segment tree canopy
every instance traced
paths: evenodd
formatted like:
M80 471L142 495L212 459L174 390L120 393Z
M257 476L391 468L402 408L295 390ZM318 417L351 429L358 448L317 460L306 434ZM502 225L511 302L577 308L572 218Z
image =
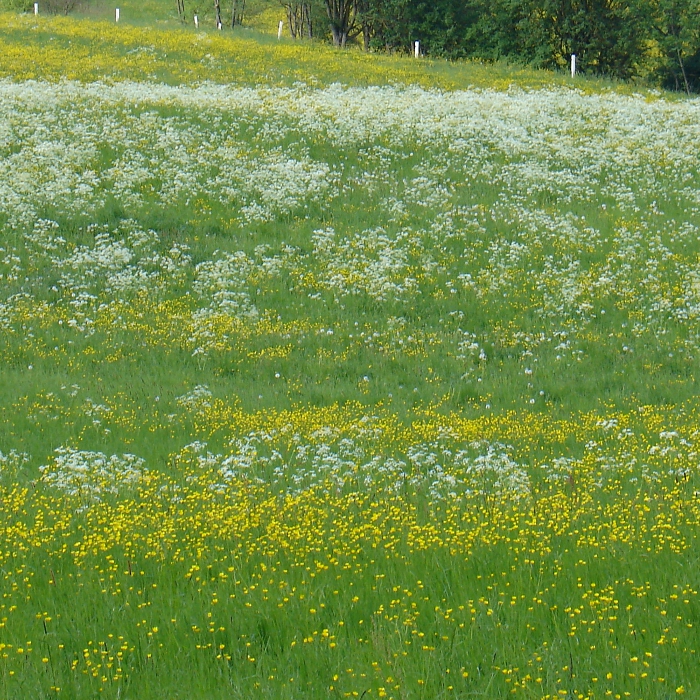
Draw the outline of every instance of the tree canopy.
M424 54L452 59L471 58L486 60L507 59L545 68L565 68L570 64L571 54L576 54L578 70L585 73L623 79L638 77L652 78L667 87L692 91L700 89L700 0L313 0L325 7L332 41L340 47L360 36L365 48L395 52L409 52L417 39Z

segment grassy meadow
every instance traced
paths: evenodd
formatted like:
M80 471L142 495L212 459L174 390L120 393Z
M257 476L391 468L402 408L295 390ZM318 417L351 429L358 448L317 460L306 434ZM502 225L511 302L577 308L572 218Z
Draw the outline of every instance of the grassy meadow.
M663 700L699 696L700 342L700 102L624 86L500 65L455 64L358 53L275 38L253 29L220 32L176 26L169 6L163 24L142 15L131 22L124 22L0 14L0 698L217 700L227 698L475 698Z

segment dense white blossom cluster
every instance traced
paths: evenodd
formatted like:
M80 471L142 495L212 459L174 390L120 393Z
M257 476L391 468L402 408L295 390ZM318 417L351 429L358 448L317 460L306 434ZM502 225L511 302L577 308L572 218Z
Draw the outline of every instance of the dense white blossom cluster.
M184 274L195 274L194 287L204 303L193 316L191 350L200 355L222 345L210 336L221 313L254 324L260 313L251 290L262 279L286 277L313 297L323 289L339 297L362 294L378 301L410 301L431 285L442 284L447 294L473 293L486 302L523 303L540 318L546 344L561 344L554 334L584 332L607 300L622 300L639 315L634 334L658 333L670 322L692 324L700 313L700 271L694 258L682 254L699 233L694 221L699 211L694 151L700 132L697 101L676 103L615 94L585 94L571 90L442 92L417 88L231 88L222 86L176 87L137 84L13 83L0 81L0 213L8 227L22 227L30 254L44 259L59 272L56 289L116 295L178 286ZM40 216L45 210L89 216L112 198L127 210L149 205L186 207L196 219L213 200L230 209L230 224L247 231L261 222L309 215L310 208L351 195L373 203L376 226L352 229L341 223L314 231L307 251L285 245L253 257L241 252L219 254L192 270L186 245L160 242L157 234L126 220L116 232L97 225L86 229L90 242L70 249L58 223ZM0 249L0 279L19 280L32 264L18 247ZM463 204L469 190L487 185L498 195L491 206ZM595 222L573 212L594 197L602 206ZM601 248L608 251L603 264L585 265L581 257ZM397 165L413 157L413 178L397 180ZM11 325L11 300L0 299L0 325ZM689 327L686 340L690 350L698 345L698 334ZM665 207L684 211L683 222L663 214ZM531 296L522 300L526 275ZM89 328L84 319L76 318L76 328Z
M186 445L174 458L178 464L191 463L200 470L216 472L218 479L210 487L221 492L247 481L271 484L277 493L297 495L307 489L333 489L338 493L356 490L394 494L425 492L433 499L498 496L508 498L524 498L530 493L530 480L524 468L511 459L513 448L499 443L475 442L456 452L441 444L418 443L409 447L404 455L385 456L377 443L334 435L333 427L329 426L315 434L316 440L309 442L297 434L285 434L285 430L268 433L257 431L231 441L229 453L211 453L206 443L197 442Z
M144 474L144 460L132 454L114 455L108 456L101 452L79 450L63 447L56 450L56 455L50 464L40 467L43 481L50 486L71 495L78 495L87 502L101 501L106 494L117 495L125 490L136 486Z

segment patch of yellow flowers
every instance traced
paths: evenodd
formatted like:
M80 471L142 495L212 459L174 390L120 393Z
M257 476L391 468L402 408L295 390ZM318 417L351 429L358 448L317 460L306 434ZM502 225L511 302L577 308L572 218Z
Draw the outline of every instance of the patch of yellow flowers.
M58 686L114 694L123 683L144 682L151 668L167 667L174 652L190 663L236 675L247 665L258 688L295 688L294 667L303 658L317 665L321 681L349 698L368 689L382 697L419 697L418 689L471 692L488 672L495 696L555 698L565 689L569 697L663 697L689 685L681 669L696 664L697 581L684 564L695 553L700 506L692 475L638 479L639 469L630 467L611 474L592 450L564 481L536 481L527 499L477 495L437 500L417 491L372 492L323 480L299 492L279 493L262 479L240 476L221 487L219 472L184 452L171 456L171 465L145 472L136 486L98 501L33 484L1 487L0 552L4 591L0 612L0 661L5 679L18 678L40 660L63 678ZM455 444L476 439L512 439L521 454L553 451L571 435L594 437L619 459L639 450L671 416L660 409L642 409L640 416L587 414L569 422L512 414L470 420L442 413L436 407L416 412L412 423L380 410L370 423L389 452L400 452L413 443L446 435ZM369 424L359 405L246 413L237 405L214 399L196 408L197 433L203 436L278 432L310 438L332 425L341 437L356 438ZM636 427L615 453L613 438L603 435L611 424L618 431ZM673 433L681 440L692 432L697 411L688 406L688 422ZM73 629L78 620L95 616L87 641ZM489 650L509 648L509 636L519 640L510 657ZM135 416L124 403L112 415Z
M338 51L320 42L260 40L260 36L241 31L235 32L196 31L192 28L158 29L121 23L88 21L64 17L0 14L0 76L16 80L139 81L157 81L172 84L195 83L207 81L229 84L257 85L262 75L266 84L291 85L298 81L315 86L339 83L350 85L374 85L403 84L450 90L455 88L482 87L507 90L515 84L530 88L564 82L562 78L546 72L512 66L469 63L453 66L445 62L425 60L417 61L408 57L364 53L358 50ZM595 80L578 89L597 90Z
M88 22L59 17L0 15L0 25L3 29L0 39L0 75L17 80L31 79L96 81L127 80L156 80L171 83L213 82L241 84L255 83L257 76L266 75L273 82L317 81L322 84L336 81L353 84L414 83L435 86L449 87L449 82L435 84L435 79L408 61L376 57L355 52L342 54L322 45L299 42L264 43L240 34L228 35L187 29L154 31L149 28L102 22Z

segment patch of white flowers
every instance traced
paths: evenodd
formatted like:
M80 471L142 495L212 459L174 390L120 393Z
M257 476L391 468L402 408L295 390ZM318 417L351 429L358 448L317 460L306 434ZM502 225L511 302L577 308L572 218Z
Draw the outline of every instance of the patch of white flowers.
M40 467L43 483L68 495L79 496L88 502L99 502L107 495L116 495L137 485L144 475L144 460L132 454L112 455L108 456L101 452L78 450L61 446L55 452L55 456L48 465Z
M197 385L189 392L176 398L177 404L191 411L195 411L204 409L211 408L213 394L206 385Z
M417 289L417 282L409 271L409 254L410 244L405 233L393 238L380 229L368 230L344 237L337 236L335 230L329 229L315 231L312 238L314 247L313 256L321 271L319 282L321 287L336 291L341 295L364 293L378 301L405 298Z
M188 463L203 471L212 473L214 482L210 488L222 492L242 482L269 484L279 494L297 494L308 489L331 489L337 493L364 491L406 495L424 491L434 500L468 497L519 499L530 495L530 481L524 467L513 460L511 447L498 443L475 442L456 452L447 448L441 443L421 443L410 446L404 455L389 456L381 453L376 443L362 438L338 437L330 426L316 432L314 441L310 442L299 435L284 430L267 433L256 431L232 440L227 453L211 453L206 443L198 442L187 445L173 458L177 464Z
M24 245L0 247L0 278L8 292L0 301L0 328L17 331L22 307L40 305L30 290L17 288L36 269L50 278L56 304L67 306L69 329L91 336L97 315L116 300L194 290L197 304L187 320L188 336L182 343L196 357L230 349L229 320L252 327L265 315L258 290L301 292L312 303L327 293L337 300L364 295L377 303L415 302L441 291L458 311L466 293L484 304L527 316L543 340L525 345L506 324L476 337L467 318L445 352L463 362L463 380L471 381L495 344L535 355L538 348L556 350L557 361L581 362L580 338L608 308L616 305L637 319L625 327L624 335L675 343L681 352L700 353L700 268L691 250L698 237L699 208L696 145L700 137L700 100L676 102L610 93L589 94L567 89L438 91L415 87L241 88L206 84L194 87L123 83L113 85L0 81L0 215L6 230L21 229ZM227 230L255 237L260 224L311 219L328 204L348 199L353 209L368 207L372 223L356 225L352 216L312 230L304 246L217 252L193 265L189 249L127 219L118 227L87 226L78 243L43 211L88 217L114 199L124 210L177 207L194 221L219 205L225 213ZM416 350L417 330L408 326L405 339L389 327L360 330L394 353ZM489 187L493 202L472 203L468 193ZM600 201L600 222L574 213ZM620 354L633 355L634 342L620 342ZM664 201L673 206L674 219L664 214Z
M96 225L87 227L86 233L90 240L89 244L68 247L65 241L57 232L58 226L52 222L43 221L26 237L28 242L37 247L36 255L40 256L43 251L52 251L48 261L61 276L58 283L64 292L69 292L76 296L82 291L102 291L111 296L154 290L161 286L174 284L186 274L191 261L186 244L175 243L163 252L159 234L151 230L144 230L133 220L123 220L116 229Z

